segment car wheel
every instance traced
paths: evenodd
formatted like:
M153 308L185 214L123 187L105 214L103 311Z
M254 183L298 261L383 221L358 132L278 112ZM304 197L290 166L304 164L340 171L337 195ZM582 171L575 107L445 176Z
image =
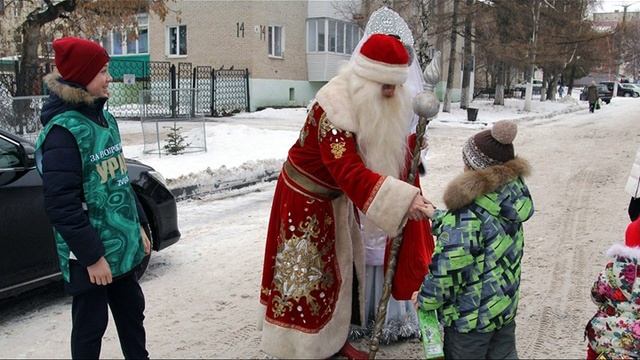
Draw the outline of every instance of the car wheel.
M624 97L631 97L631 94L627 92L627 93L624 94Z

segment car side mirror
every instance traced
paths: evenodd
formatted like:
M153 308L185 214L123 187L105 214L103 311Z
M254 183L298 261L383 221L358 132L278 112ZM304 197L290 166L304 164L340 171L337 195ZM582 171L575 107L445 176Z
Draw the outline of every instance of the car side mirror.
M12 182L23 174L27 170L35 166L35 158L33 152L29 153L21 143L11 140L0 138L0 185L5 185Z

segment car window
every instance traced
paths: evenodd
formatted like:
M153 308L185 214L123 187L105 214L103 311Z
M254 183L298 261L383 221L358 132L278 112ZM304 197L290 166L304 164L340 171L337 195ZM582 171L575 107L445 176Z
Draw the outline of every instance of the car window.
M0 169L4 169L17 167L21 165L20 154L18 146L0 137Z

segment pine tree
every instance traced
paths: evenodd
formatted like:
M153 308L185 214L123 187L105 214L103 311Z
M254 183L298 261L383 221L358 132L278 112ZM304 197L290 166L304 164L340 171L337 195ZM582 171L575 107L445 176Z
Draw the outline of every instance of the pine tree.
M166 137L166 143L163 148L165 149L168 154L174 155L178 155L184 152L184 150L191 144L186 142L186 138L181 133L182 127L177 127L177 123L174 123L173 127L163 127L170 130Z

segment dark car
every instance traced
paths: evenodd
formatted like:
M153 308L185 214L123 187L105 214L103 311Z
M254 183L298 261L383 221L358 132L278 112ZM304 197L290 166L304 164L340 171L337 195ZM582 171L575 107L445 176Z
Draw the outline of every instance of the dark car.
M619 82L618 87L617 96L628 97L637 97L640 95L639 94L636 90L623 87ZM602 81L604 82L600 82L600 84L605 85L610 92L613 93L614 85L615 83L612 81Z
M35 167L34 145L30 142L0 129L0 299L16 295L27 290L61 279L53 232L44 208L41 178ZM163 177L152 168L135 160L127 159L128 170L132 186L147 215L150 224L153 249L158 251L177 242L181 236L177 224L177 210L175 198L165 185ZM150 260L148 255L136 271L140 277Z
M608 89L606 85L602 84L598 84L597 87L598 92L598 96L601 100L607 104L609 104L611 100L612 96L612 92ZM580 100L587 101L588 97L588 86L584 86L582 90L580 96Z

